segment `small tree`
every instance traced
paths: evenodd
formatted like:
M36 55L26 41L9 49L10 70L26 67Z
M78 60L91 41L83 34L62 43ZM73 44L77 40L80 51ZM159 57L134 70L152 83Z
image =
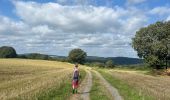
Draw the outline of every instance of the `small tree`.
M108 60L106 63L106 67L111 68L115 67L113 61L112 60Z
M15 49L13 47L3 46L1 47L0 48L0 58L16 58L17 56Z
M70 62L83 64L85 61L86 56L87 56L86 52L82 51L84 50L78 49L74 49L70 51L69 54L68 58Z

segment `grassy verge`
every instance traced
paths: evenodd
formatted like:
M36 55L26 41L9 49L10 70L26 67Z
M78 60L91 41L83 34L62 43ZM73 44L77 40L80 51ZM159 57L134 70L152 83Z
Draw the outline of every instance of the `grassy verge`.
M47 91L41 92L43 93L38 94L38 100L65 100L69 98L72 92L71 91L72 89L71 84L71 80L69 77L67 80L67 78L64 80L63 81L59 88L57 87L59 86L54 87ZM81 75L81 79L80 82L83 80L86 74L87 73L83 70L80 70ZM71 74L70 76L72 76Z
M141 93L134 88L132 88L134 87L129 85L124 81L120 80L112 76L108 73L107 74L106 70L98 70L107 81L116 88L117 88L119 92L124 99L127 100L153 100L153 98L149 96L141 94Z
M131 70L142 71L150 71L152 69L146 65L142 64L138 64L140 65L137 64L135 65L120 65L115 67L115 69L127 70Z
M93 81L92 90L91 88L90 96L91 100L110 100L110 97L109 99L108 94L105 88L105 87L102 86L102 83L101 83L99 78L98 78L94 72L92 73L93 77Z

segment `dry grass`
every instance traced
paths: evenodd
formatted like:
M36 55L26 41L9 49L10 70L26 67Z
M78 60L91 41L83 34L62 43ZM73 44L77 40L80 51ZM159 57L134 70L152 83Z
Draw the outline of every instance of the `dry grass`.
M21 98L19 99L35 99L37 94L54 86L56 86L60 87L60 84L66 79L70 78L69 75L71 74L73 67L73 65L66 63L50 61L37 60L33 60L15 59L0 59L0 100L12 99L16 98L15 99Z
M130 71L114 70L110 70L110 72L113 76L114 77L120 79L124 81L131 86L137 89L138 91L139 89L139 94L144 94L149 96L153 96L155 99L156 100L170 100L170 77L166 76L153 76L142 74L141 72L135 71Z

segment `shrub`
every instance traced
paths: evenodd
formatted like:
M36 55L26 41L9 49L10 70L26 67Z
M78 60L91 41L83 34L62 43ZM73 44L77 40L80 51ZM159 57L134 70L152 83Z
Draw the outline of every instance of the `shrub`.
M106 67L111 68L115 67L115 66L112 60L108 60L106 63Z

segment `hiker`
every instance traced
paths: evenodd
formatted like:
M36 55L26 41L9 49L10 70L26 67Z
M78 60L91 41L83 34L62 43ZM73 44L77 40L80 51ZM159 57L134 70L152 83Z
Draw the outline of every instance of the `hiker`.
M75 64L75 67L73 73L73 77L72 86L73 92L72 90L73 94L76 93L77 93L78 84L80 83L78 83L79 81L80 74L78 68L78 64Z

